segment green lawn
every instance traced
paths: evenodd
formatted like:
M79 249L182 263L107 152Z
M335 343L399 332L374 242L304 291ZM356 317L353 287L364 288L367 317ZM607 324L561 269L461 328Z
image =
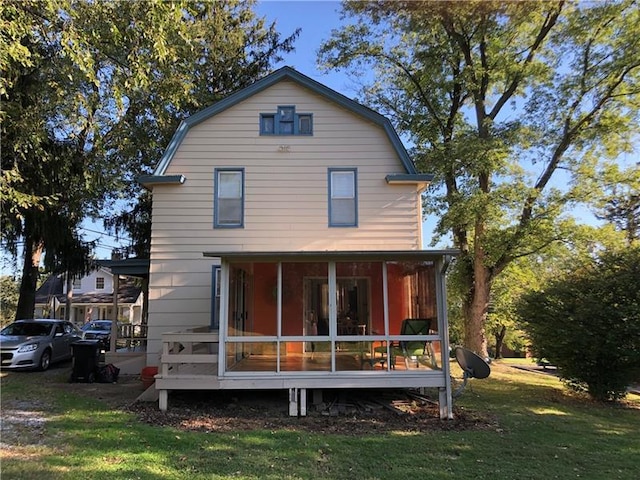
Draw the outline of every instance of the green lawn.
M74 396L43 384L28 385L28 375L2 376L2 403L19 398L41 400L50 406L43 436L24 431L27 445L2 451L1 479L213 479L234 478L257 479L541 479L636 479L640 470L640 398L632 395L624 406L599 405L569 394L555 377L509 368L506 361L494 365L491 377L486 380L474 380L456 405L494 419L492 426L481 430L424 432L419 434L395 433L382 435L348 436L288 431L257 430L226 433L197 433L140 424L131 414L111 410L99 401Z

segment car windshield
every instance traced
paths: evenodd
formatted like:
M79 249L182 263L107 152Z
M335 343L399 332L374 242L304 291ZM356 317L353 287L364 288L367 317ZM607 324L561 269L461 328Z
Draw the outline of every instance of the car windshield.
M23 336L46 336L50 334L53 324L49 323L21 323L14 323L6 327L0 332L2 335Z
M110 331L111 327L111 326L110 322L92 322L85 324L82 328L83 331L93 330L104 331Z

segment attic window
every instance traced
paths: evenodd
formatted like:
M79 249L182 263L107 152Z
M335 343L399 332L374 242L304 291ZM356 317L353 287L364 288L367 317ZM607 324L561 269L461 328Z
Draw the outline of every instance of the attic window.
M313 135L312 120L312 114L306 113L295 113L295 106L279 106L276 113L262 113L260 116L260 135Z
M105 288L105 281L104 277L96 277L96 288L97 290L101 290Z

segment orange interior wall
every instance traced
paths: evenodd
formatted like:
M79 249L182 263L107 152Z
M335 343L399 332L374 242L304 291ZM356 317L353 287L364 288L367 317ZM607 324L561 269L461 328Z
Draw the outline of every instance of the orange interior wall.
M276 296L277 278L277 265L270 263L254 263L253 268L253 290L251 311L254 334L274 336L277 334L277 300ZM285 270L283 290L283 318L282 335L302 335L304 322L303 299L303 277L318 275L317 265L288 263ZM355 265L338 263L337 277L356 276L369 278L371 291L370 314L373 332L383 334L384 317L383 290L381 267L379 263ZM403 266L398 264L387 264L389 326L389 334L399 334L402 321L407 315L408 308L404 290ZM301 342L288 342L297 351L301 349Z
M254 322L253 327L254 332L258 335L266 335L273 336L277 335L277 300L275 295L277 283L277 265L269 263L257 263L253 265L253 305L252 312Z
M389 334L393 335L400 333L402 321L406 318L407 306L404 291L404 285L403 266L396 264L387 264L387 271L388 295L389 325Z

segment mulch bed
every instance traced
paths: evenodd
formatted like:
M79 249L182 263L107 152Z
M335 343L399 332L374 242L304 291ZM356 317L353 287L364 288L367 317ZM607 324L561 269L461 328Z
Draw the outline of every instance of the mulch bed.
M225 432L263 429L356 435L392 432L413 432L499 429L495 419L487 415L454 407L454 420L440 420L437 402L427 397L405 390L388 390L380 391L368 390L346 391L324 391L322 402L316 405L308 404L307 416L301 417L292 417L288 415L287 391L177 391L170 394L168 412L160 412L156 403L135 402L127 406L127 410L134 413L140 421L151 425L168 426L183 430L206 432Z

